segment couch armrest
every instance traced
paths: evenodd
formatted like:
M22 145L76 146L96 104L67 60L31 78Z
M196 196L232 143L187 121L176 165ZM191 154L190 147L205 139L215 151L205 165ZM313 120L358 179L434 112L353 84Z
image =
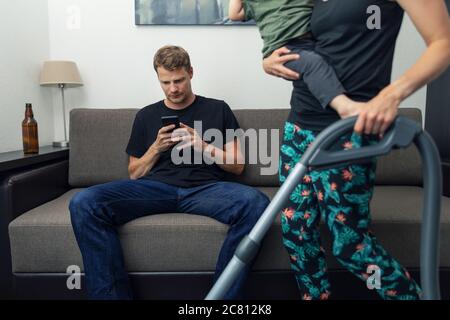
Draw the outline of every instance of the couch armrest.
M70 189L68 182L68 160L64 160L40 166L21 170L20 169L14 170L9 173L0 176L0 259L0 299L10 299L13 297L12 284L11 261L8 231L8 226L10 222L23 213L56 198Z
M50 164L11 175L3 180L0 191L2 200L5 201L2 215L6 215L8 223L23 213L58 197L70 189L68 182L68 176L69 160L62 161Z

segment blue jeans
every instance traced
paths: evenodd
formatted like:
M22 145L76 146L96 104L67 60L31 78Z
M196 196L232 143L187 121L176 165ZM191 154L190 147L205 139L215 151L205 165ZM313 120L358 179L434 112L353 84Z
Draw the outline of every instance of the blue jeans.
M117 227L137 218L153 214L159 214L173 212L180 212L206 216L213 218L229 226L228 234L221 248L216 267L215 280L226 267L241 239L250 231L261 215L269 202L268 198L262 193L254 188L231 182L219 182L191 188L182 188L156 181L145 179L136 180L121 180L90 187L76 194L71 200L69 207L73 229L82 255L88 295L90 299L132 299L132 293L127 272L125 266L121 246L118 235ZM246 270L241 274L224 299L237 299L242 298L243 285L252 266L247 266Z

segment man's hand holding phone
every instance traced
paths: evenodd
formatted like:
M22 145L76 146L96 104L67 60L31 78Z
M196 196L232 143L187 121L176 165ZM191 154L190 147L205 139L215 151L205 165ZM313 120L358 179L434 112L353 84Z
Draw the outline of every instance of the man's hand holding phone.
M175 129L180 128L180 124L178 116L163 116L161 118L162 128L158 132L157 138L151 147L159 154L168 150L181 139L173 139L173 133Z
M196 130L180 122L180 128L173 131L173 140L177 141L184 141L178 147L177 145L177 150L185 149L193 146L194 150L198 152L202 152L206 144L202 139Z
M161 128L158 132L157 138L151 147L152 148L159 154L168 150L179 141L177 141L172 140L173 129L174 131L175 127L175 124L170 124L172 125L165 126Z
M176 144L182 142L177 146L177 150L185 149L193 146L195 151L202 152L204 147L205 147L205 143L197 132L192 128L180 122L178 116L163 116L161 120L163 127L159 130L157 138L155 142L152 146L158 153L164 152L168 150Z

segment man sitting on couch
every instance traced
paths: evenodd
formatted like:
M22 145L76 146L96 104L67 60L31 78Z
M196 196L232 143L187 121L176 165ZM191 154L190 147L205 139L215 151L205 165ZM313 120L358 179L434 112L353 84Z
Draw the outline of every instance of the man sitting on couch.
M195 121L201 121L203 130L220 129L225 139L225 129L239 129L238 123L228 105L224 102L195 95L190 87L193 73L188 53L180 47L167 46L158 50L154 58L154 67L166 99L141 109L136 116L126 152L130 156L128 169L131 180L116 181L90 187L76 194L72 199L69 206L74 233L82 254L88 294L90 299L132 299L132 294L117 231L117 227L137 218L148 215L177 212L207 216L229 225L229 230L220 252L216 267L216 279L228 263L241 239L250 231L269 203L268 198L257 189L236 183L222 181L227 172L240 175L245 167L239 163L242 156L238 139L234 138L226 141L221 148L203 141L199 133L193 129ZM201 163L176 164L173 160L174 147L181 152L207 153L214 159L230 159L234 161L219 161L209 164L202 159ZM249 265L228 292L224 299L241 299L243 284L250 270ZM178 116L182 127L174 131L176 125L161 126L161 116Z

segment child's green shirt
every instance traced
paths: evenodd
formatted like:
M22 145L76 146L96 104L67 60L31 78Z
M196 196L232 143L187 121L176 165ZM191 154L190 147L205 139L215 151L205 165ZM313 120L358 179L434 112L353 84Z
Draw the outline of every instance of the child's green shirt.
M265 58L275 50L281 47L291 40L302 36L310 31L310 23L314 0L243 0L245 15L245 20L255 20L264 43L262 52Z

